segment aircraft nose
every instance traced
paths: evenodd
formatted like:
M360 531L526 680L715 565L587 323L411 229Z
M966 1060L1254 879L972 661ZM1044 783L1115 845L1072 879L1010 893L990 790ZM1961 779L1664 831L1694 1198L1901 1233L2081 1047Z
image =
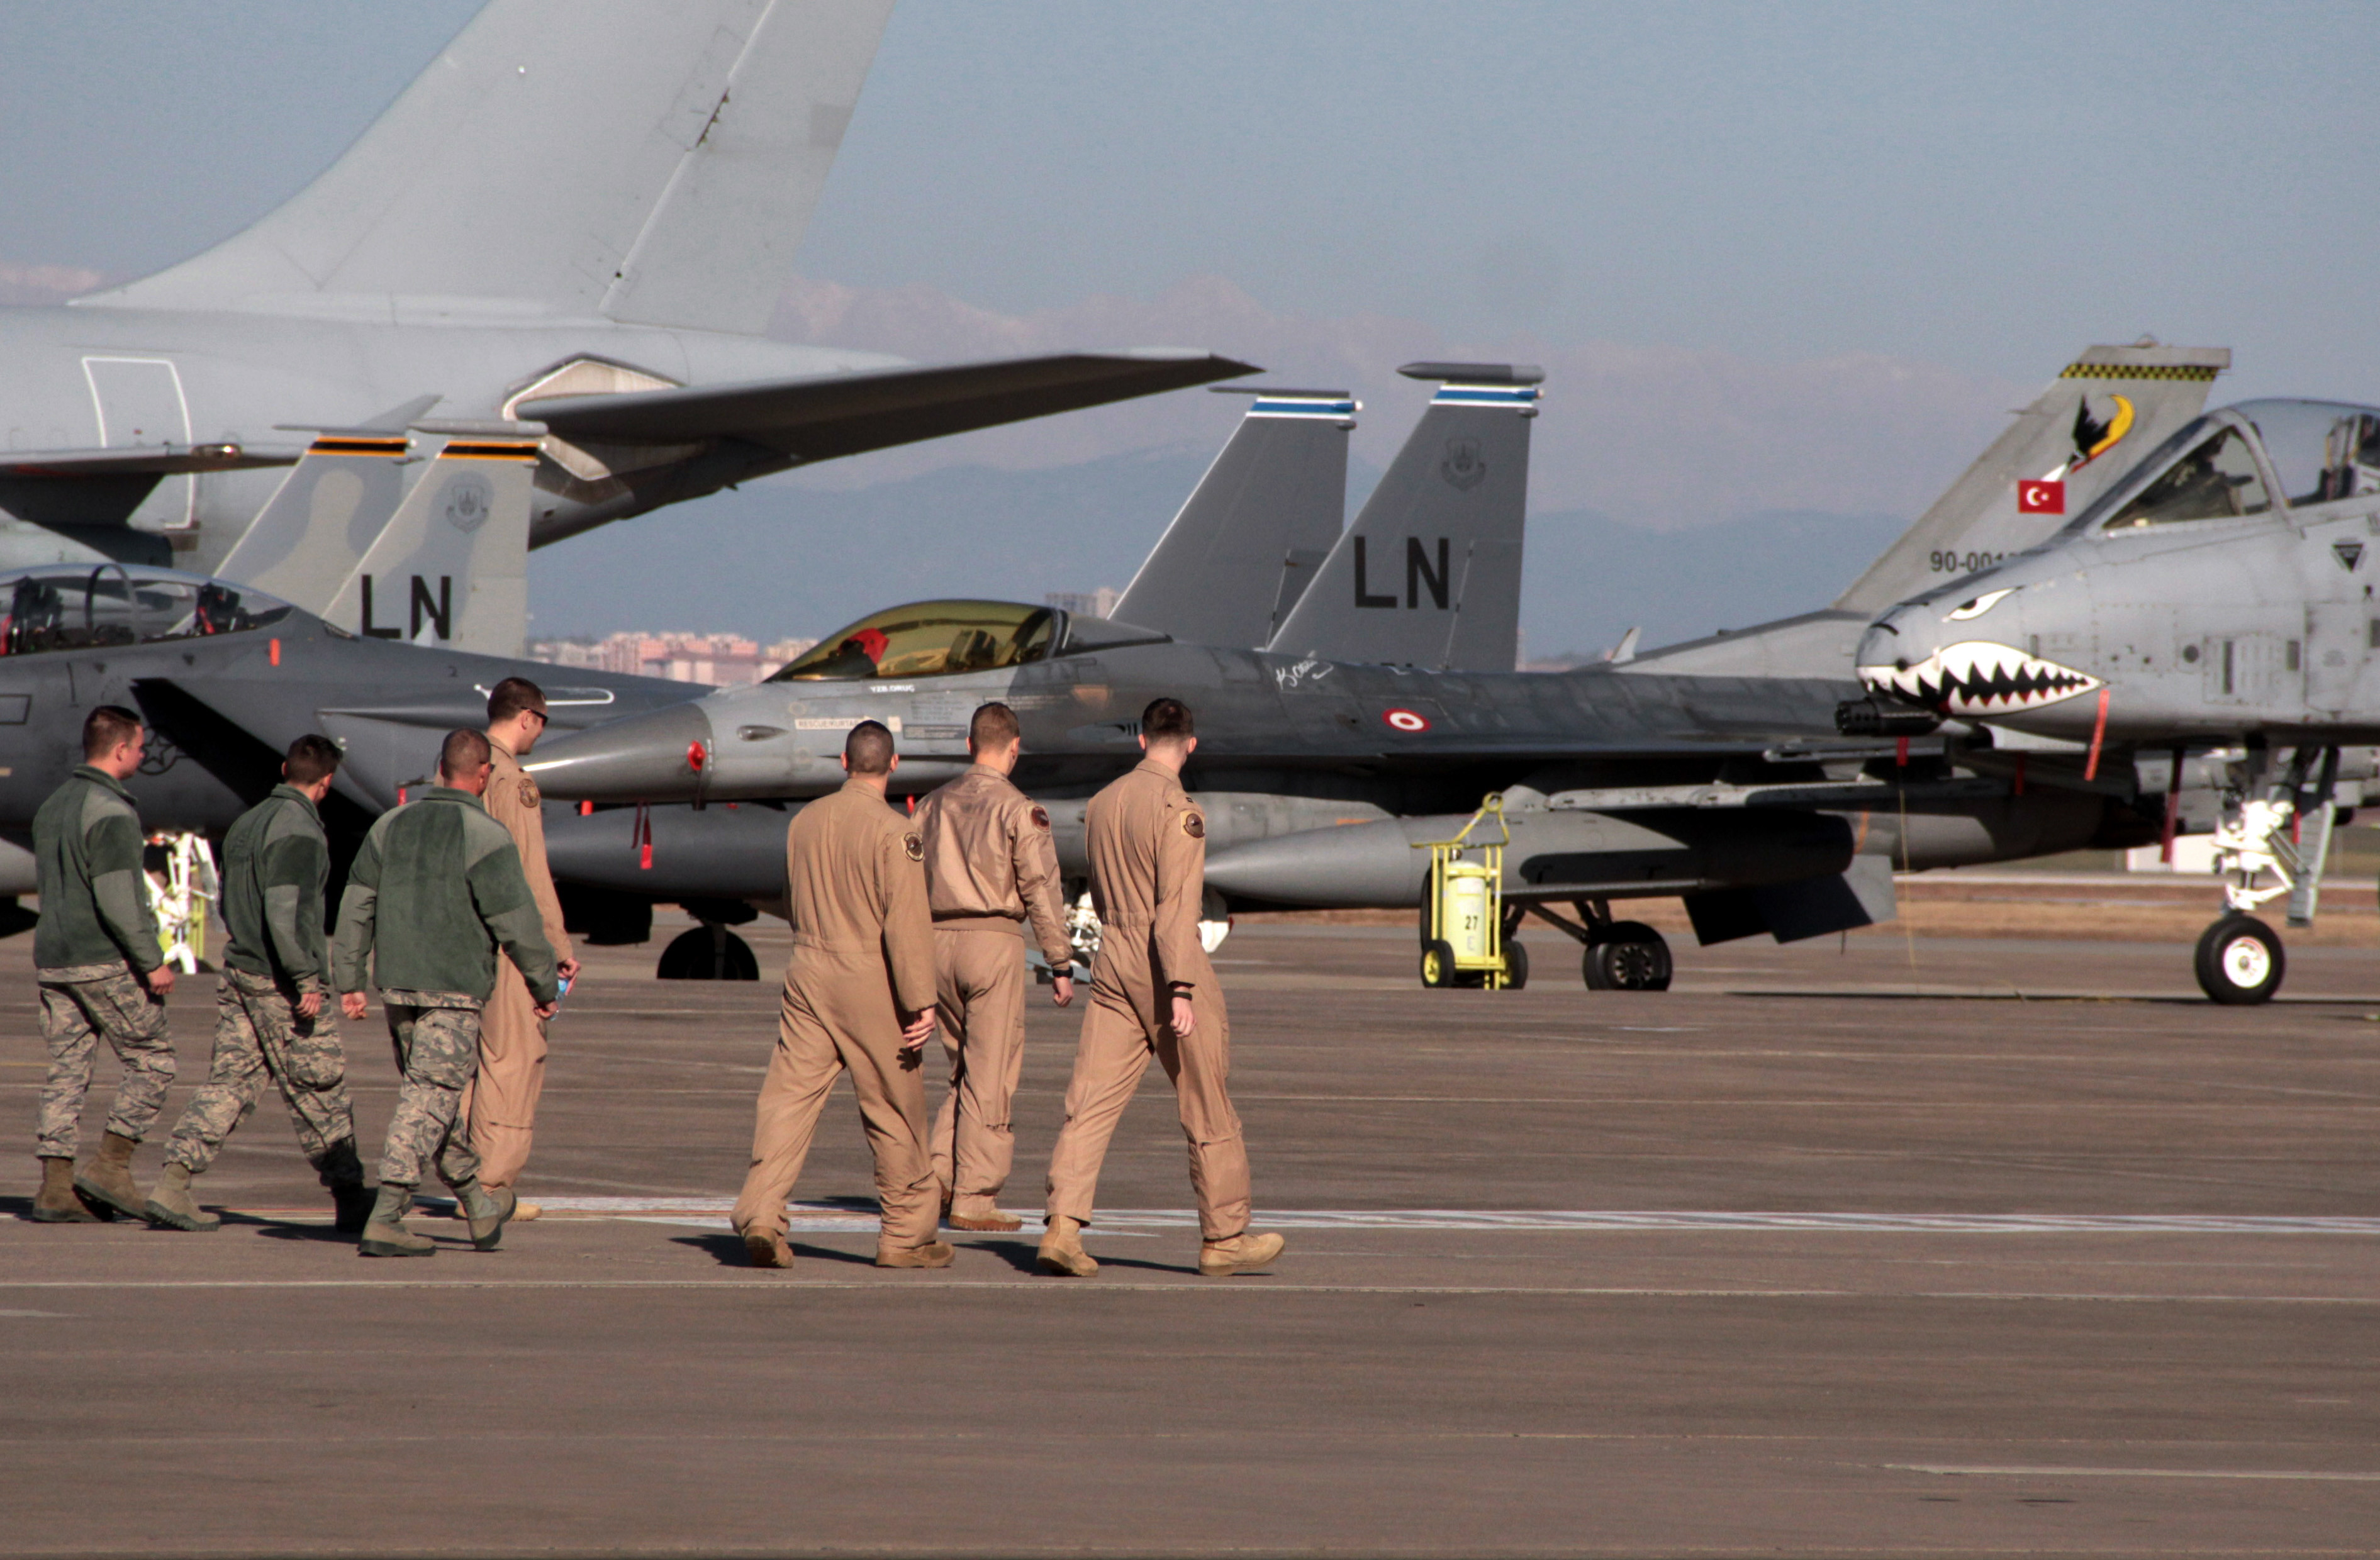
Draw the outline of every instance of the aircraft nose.
M525 767L546 794L555 799L608 803L666 802L696 799L702 777L711 766L715 745L708 715L698 702L624 718L540 744Z
M1916 642L1926 637L1921 618L1898 608L1877 619L1864 634L1855 655L1855 674L1871 694L1898 693L1911 666L1922 660L1935 648L1932 644Z

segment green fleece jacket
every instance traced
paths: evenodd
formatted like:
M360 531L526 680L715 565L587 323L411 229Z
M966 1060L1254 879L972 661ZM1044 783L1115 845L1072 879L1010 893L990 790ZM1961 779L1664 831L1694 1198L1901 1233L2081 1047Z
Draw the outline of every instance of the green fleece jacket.
M328 972L323 895L330 869L327 840L315 805L303 791L284 783L234 822L224 842L221 901L227 938L223 959L231 969L288 984L301 995L323 989Z
M370 831L352 866L341 905L333 962L335 989L343 994L363 990L370 958L371 980L382 990L455 993L484 1001L492 990L498 946L511 958L540 1004L558 998L555 961L512 837L469 792L441 786L428 789L417 800L382 815Z
M163 962L156 925L151 912L142 861L145 834L132 800L117 779L84 764L41 805L33 821L40 912L34 949L36 967L43 971L127 961L137 973L153 970Z

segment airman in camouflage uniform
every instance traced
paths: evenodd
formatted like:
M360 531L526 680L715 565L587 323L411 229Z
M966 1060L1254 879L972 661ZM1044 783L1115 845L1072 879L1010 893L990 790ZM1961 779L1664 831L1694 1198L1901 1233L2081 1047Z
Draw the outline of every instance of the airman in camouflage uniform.
M34 949L42 1027L50 1059L35 1139L43 1179L31 1213L39 1222L88 1222L117 1214L141 1217L147 1200L129 1171L133 1152L162 1108L176 1070L164 1004L173 984L148 901L142 857L144 836L136 807L122 783L142 761L146 733L137 713L104 705L87 717L83 732L84 763L38 809L33 827L41 911ZM125 1070L113 1097L102 1148L77 1171L74 1161L97 1045L104 1037Z
M184 1110L166 1150L166 1166L145 1210L152 1223L187 1230L215 1229L220 1219L200 1212L189 1191L190 1179L208 1170L225 1139L254 1108L269 1077L287 1103L302 1150L334 1196L336 1227L348 1234L360 1232L371 1203L356 1146L353 1111L345 1084L345 1058L335 1018L323 1010L328 971L323 896L331 862L318 808L328 792L341 756L326 738L308 734L292 744L283 766L284 783L231 826L224 845L223 916L227 935L219 986L213 1054L208 1081Z
M488 741L480 732L449 732L442 749L438 784L375 822L354 863L342 903L332 964L344 1011L352 1021L363 1018L367 960L381 992L403 1082L382 1160L380 1196L361 1233L359 1252L368 1256L430 1255L435 1244L407 1230L400 1221L425 1168L434 1163L461 1204L478 1249L493 1250L517 1201L509 1188L492 1193L480 1186L478 1158L457 1117L462 1095L478 1065L480 1011L493 987L498 946L518 969L537 1004L537 1017L551 1018L559 996L555 963L513 840L480 804L492 769Z

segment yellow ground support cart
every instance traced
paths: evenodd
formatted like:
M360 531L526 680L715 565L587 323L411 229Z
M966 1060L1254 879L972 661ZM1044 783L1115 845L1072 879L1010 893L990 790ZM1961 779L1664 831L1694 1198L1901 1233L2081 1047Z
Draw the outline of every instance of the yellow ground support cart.
M1526 983L1526 955L1519 944L1505 940L1502 899L1502 856L1511 836L1502 816L1500 795L1489 794L1473 817L1452 840L1415 845L1431 853L1422 913L1421 983L1427 987L1467 986L1492 989L1517 988ZM1496 840L1472 840L1473 832L1492 817L1500 833Z

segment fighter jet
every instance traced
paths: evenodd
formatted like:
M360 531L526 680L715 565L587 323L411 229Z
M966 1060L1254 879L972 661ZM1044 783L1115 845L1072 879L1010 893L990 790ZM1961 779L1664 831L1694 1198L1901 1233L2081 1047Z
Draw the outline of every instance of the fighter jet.
M1416 846L1461 828L1485 784L1498 791L1513 840L1506 896L1583 942L1589 985L1657 989L1669 984L1670 954L1657 931L1612 914L1616 901L1682 895L1703 942L1764 933L1786 940L1881 920L1891 913L1890 873L2154 838L2154 826L2095 793L2034 786L1959 768L1955 735L1895 736L1881 717L1852 741L1822 741L1803 724L1814 689L1852 692L1852 646L1868 613L1840 608L1569 675L1461 684L1490 730L1505 724L1497 701L1562 685L1598 718L1683 698L1727 719L1669 744L1513 754L1474 733L1440 735L1443 702L1347 709L1353 751L1288 762L1263 747L1244 759L1236 728L1209 738L1192 776L1210 816L1209 887L1236 906L1412 906L1427 860ZM1511 669L1533 372L1415 364L1414 373L1456 372L1258 664L1281 701L1307 687L1354 688L1377 673L1349 660ZM558 872L618 896L616 936L641 937L642 894L689 901L698 915L725 924L746 900L768 903L783 890L768 844L793 799L833 780L832 747L855 715L820 715L812 770L799 778L742 744L789 738L766 686L651 720L650 734L608 727L540 751L551 791L652 803L681 795L737 799L724 810L651 805L567 820L551 834ZM2132 429L2173 426L2196 411L2219 354L2138 345L2084 352L1853 591L1937 568L1928 556L2010 534L2014 501L1978 473L2072 460L2078 419L2114 385ZM832 695L838 707L906 720L903 778L921 789L942 779L960 736L976 685L903 678L837 690L822 670L798 666L780 674L789 695ZM1062 847L1078 870L1079 794L1128 757L1086 768L1085 727L1027 733ZM1094 651L1096 635L1132 641L1118 624L1065 624L1038 675L1077 669L1089 684L1070 696L1124 710L1132 695L1112 675L1123 652ZM1173 688L1198 702L1236 695L1248 670L1220 657ZM889 624L865 620L825 641L832 656L892 653ZM1465 573L1468 600L1439 602L1430 587L1457 555L1482 565ZM886 617L955 633L961 604L926 604ZM1410 739L1377 754L1363 745L1367 712ZM1491 629L1465 643L1452 626L1465 612ZM1397 681L1386 686L1439 699L1438 685ZM935 707L933 724L904 707L902 694ZM2111 426L2091 435L2102 452L2122 437ZM1714 735L1719 724L1750 743L1730 749ZM1377 560L1408 567L1384 583Z
M306 441L285 426L357 425L429 393L447 417L542 422L531 546L799 465L1231 377L1249 367L1196 351L1076 353L922 368L882 354L788 345L763 333L856 104L892 0L493 0L350 149L302 191L245 231L169 270L53 308L0 308L0 566L111 560L218 571Z
M2231 873L2225 914L2203 937L2195 963L2202 987L2222 1003L2268 1000L2283 980L2286 961L2278 936L2248 912L2287 896L2291 925L2311 924L2335 821L2361 800L2380 732L2380 621L2369 569L2380 527L2380 407L2277 398L2240 404L2194 419L2134 465L2043 543L1900 604L1876 618L1858 647L1859 677L1881 702L1996 734L1975 763L2007 768L2058 754L2076 783L2163 802L2166 839L2188 820L2185 795L2193 772L2212 776L2227 793L2216 845Z

